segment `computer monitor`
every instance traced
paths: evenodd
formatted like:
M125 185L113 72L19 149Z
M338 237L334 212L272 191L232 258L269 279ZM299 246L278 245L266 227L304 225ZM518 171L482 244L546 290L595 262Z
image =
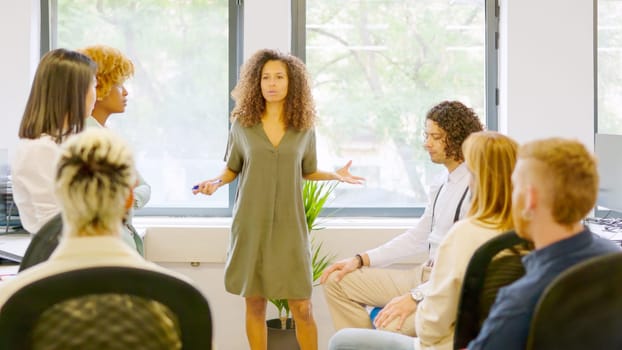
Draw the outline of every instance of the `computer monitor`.
M596 134L595 141L595 154L598 159L598 170L600 179L599 192L597 201L597 205L622 214L622 135Z

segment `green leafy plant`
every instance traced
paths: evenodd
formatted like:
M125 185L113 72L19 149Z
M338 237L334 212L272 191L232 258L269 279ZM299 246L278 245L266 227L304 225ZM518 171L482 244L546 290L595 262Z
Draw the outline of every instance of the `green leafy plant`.
M330 197L331 194L337 186L339 182L329 182L305 181L303 186L302 193L307 225L309 234L313 231L323 229L316 221L324 206ZM334 256L322 253L322 244L315 241L314 237L311 237L312 264L313 282L317 281L326 267L329 265ZM282 329L286 329L286 323L288 318L290 318L290 310L287 299L269 299L270 302L277 308Z

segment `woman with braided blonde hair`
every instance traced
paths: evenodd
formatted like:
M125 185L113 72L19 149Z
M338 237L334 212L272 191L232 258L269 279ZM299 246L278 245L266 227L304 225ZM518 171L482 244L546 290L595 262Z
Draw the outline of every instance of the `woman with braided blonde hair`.
M123 220L132 204L133 189L136 179L133 156L126 142L109 130L92 128L71 137L61 146L60 157L55 171L54 192L61 209L63 224L63 232L59 244L48 259L17 274L15 278L2 283L0 295L0 307L17 290L30 283L58 273L85 268L104 266L124 266L159 271L187 281L188 279L145 260L133 249L127 246L120 238Z

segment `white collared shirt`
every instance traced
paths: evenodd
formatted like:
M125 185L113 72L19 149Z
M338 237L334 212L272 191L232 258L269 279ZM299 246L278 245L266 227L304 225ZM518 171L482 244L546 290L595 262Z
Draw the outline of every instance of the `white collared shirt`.
M447 176L442 184L431 187L429 200L424 212L416 226L378 247L366 252L370 260L370 267L386 266L409 257L418 256L420 264L435 256L438 245L454 223L454 218L458 205L468 186L470 178L466 165L462 163ZM468 193L459 209L459 218L463 218L469 210L470 197Z

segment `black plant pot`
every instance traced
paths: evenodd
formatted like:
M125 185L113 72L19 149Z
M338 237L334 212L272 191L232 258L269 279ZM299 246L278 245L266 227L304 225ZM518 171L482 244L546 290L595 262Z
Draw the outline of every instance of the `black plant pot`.
M286 322L286 329L281 329L281 320L277 318L278 319L273 319L267 320L267 340L268 350L298 350L300 349L296 339L295 330L292 324L292 319L288 318Z

